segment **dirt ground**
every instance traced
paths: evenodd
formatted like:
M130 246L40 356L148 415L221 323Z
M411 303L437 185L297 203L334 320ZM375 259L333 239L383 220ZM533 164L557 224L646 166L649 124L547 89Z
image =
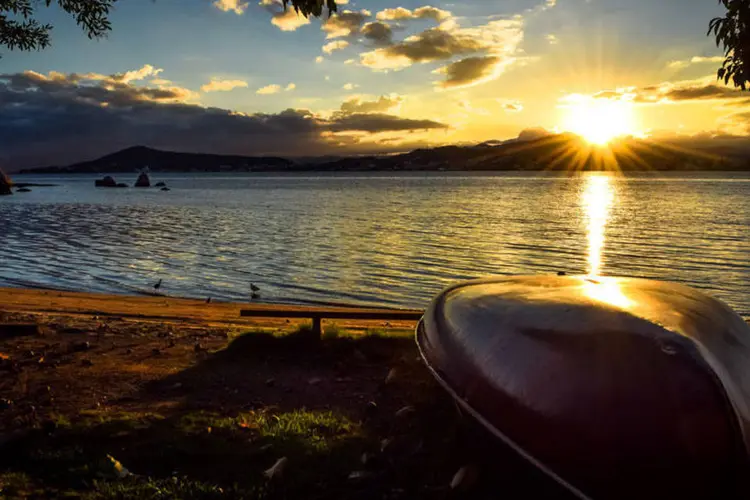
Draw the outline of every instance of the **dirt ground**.
M0 498L288 498L292 499L505 498L568 498L562 491L508 450L493 444L462 418L453 403L434 382L419 357L412 338L413 324L360 323L328 324L323 342L312 342L298 323L276 320L265 323L240 322L235 305L177 304L170 299L136 299L159 305L159 312L112 299L108 307L73 297L75 308L61 295L42 303L27 297L8 298L0 310L0 324L33 324L33 329L6 329L0 335Z

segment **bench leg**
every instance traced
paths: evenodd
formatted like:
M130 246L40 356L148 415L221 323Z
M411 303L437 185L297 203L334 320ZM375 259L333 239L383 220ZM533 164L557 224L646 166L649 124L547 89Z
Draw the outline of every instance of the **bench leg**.
M318 317L314 317L312 320L312 333L314 337L318 339L322 339L322 318Z

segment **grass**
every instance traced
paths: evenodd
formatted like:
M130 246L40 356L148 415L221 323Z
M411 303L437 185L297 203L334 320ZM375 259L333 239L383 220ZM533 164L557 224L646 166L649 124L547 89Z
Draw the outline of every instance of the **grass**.
M269 498L268 480L261 474L280 457L286 457L295 468L295 481L284 489L301 496L307 484L317 484L333 471L345 476L365 445L360 426L343 416L331 411L309 411L301 409L288 412L245 412L230 416L214 412L198 411L167 417L150 414L120 412L115 415L99 415L84 411L75 419L57 419L53 431L40 429L16 444L0 462L0 498L24 498L29 495L47 496L70 495L83 498L221 498L227 495L233 498ZM110 455L136 476L119 479Z
M332 323L325 323L324 325L322 338L325 340L332 340L337 339L343 336L347 332L339 327L338 324L330 322Z

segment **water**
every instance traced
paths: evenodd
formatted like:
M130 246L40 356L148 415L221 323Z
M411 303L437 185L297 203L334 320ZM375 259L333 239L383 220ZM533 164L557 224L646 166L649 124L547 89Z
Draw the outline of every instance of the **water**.
M627 177L528 175L513 173L492 175L375 175L261 176L226 174L152 174L152 182L165 181L172 191L93 188L93 176L15 176L16 182L51 182L59 187L33 188L33 192L0 198L0 286L37 287L117 293L145 293L161 277L168 295L248 301L251 281L261 287L261 300L269 302L340 303L387 306L424 307L439 290L459 280L493 274L590 273L654 278L682 282L708 291L750 316L750 174L655 174ZM135 174L115 178L133 184Z

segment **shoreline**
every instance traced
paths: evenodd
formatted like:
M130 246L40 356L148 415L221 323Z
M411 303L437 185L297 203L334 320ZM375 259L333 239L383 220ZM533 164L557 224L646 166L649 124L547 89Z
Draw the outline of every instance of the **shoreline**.
M157 297L135 297L1 288L0 325L28 325L34 328L0 328L0 498L53 498L65 495L85 499L160 498L350 499L355 498L444 500L460 493L489 499L498 490L521 495L532 491L548 498L565 498L547 478L506 449L485 449L488 441L465 428L452 400L435 382L422 363L412 336L414 322L331 322L321 341L311 344L302 320L240 318L239 308L277 306L197 301ZM459 471L470 468L473 479L454 482ZM285 470L277 473L273 466L282 463ZM291 311L304 307L278 306Z
M213 301L207 304L204 300L163 296L123 295L41 289L9 288L0 287L0 311L27 314L50 314L68 316L90 316L117 317L137 321L157 322L179 322L220 326L257 327L271 328L289 324L296 325L309 322L305 319L268 318L258 317L240 317L240 310L266 311L298 313L303 312L313 313L321 309L364 312L388 312L397 311L422 312L414 309L397 309L351 306L327 306L323 307L283 304L249 303ZM381 327L397 330L415 329L417 321L334 320L335 325L354 330Z

